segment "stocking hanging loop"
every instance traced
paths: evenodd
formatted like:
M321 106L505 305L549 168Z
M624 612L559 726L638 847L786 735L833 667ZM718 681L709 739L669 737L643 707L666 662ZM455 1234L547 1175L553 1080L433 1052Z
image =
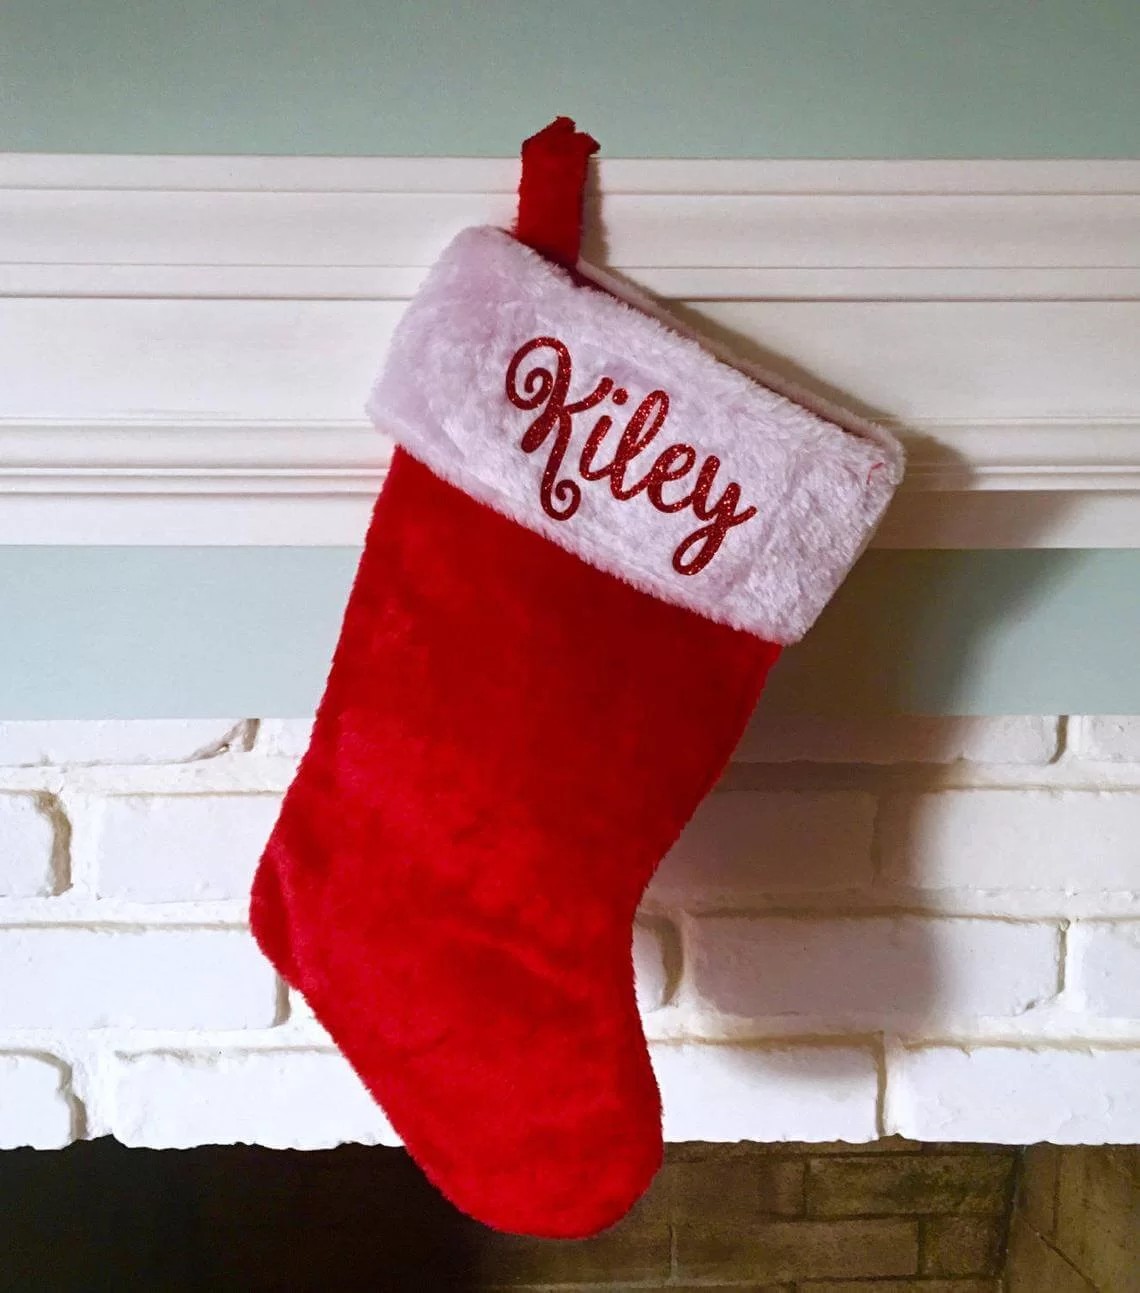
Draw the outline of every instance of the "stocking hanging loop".
M599 149L599 144L588 134L578 131L570 117L560 117L523 143L516 237L533 249L569 268L576 266L581 245L583 204L589 157Z

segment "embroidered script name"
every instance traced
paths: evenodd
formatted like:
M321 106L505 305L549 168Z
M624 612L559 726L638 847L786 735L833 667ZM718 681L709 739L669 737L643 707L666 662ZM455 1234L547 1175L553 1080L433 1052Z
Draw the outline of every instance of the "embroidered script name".
M757 514L755 506L740 508L741 486L729 481L715 502L711 498L721 460L710 453L698 467L699 452L690 444L674 443L662 448L650 463L646 455L664 427L669 411L669 397L663 390L653 390L638 404L611 450L605 443L615 421L609 412L600 414L581 447L577 468L582 481L596 482L607 478L614 499L625 502L642 494L661 513L677 513L689 509L702 524L684 537L672 555L673 570L682 575L696 575L714 559L729 531ZM540 487L540 501L546 514L556 521L570 520L581 503L581 487L575 480L560 477L574 431L576 416L598 408L607 399L620 408L629 401L629 392L604 375L589 394L568 402L573 365L567 346L555 337L539 336L527 341L514 353L506 372L506 396L517 409L539 412L521 437L520 448L530 455L550 442ZM664 487L684 481L683 492L667 499ZM648 466L640 479L631 479L640 467ZM687 480L696 467L696 477L689 489ZM524 374L521 369L533 357L533 363Z

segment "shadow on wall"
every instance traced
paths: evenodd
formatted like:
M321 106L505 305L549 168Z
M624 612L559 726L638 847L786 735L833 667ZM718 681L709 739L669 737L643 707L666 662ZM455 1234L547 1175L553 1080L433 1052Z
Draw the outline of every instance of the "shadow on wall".
M968 571L949 569L931 551L916 551L893 556L889 570L876 568L873 554L858 565L802 644L788 651L775 669L764 705L795 713L870 714L914 712L914 693L943 697L942 713L953 713L989 637L1048 595L1050 588L1079 557L1077 551L1060 555L1032 579L1026 580L1024 562L998 566L983 586L968 582ZM748 337L706 317L690 306L679 306L678 315L728 351L786 381L876 421L890 421L887 411L870 406L782 356L764 349ZM1073 503L1069 496L1057 493L1050 508L1035 507L1020 528L1012 521L1007 531L1011 548L1030 545L1063 518ZM911 455L931 440L904 428L903 435ZM940 446L938 460L948 468L965 464ZM1011 513L1017 513L1019 494L1005 495ZM836 650L834 625L840 626L847 640ZM840 673L831 662L845 657L850 668Z
M1017 559L1017 549L1033 546L1040 535L1053 529L1073 507L1072 496L1061 491L1045 501L1037 494L1033 508L1022 508L1023 495L1013 492L990 496L1007 504L1008 517L1002 527L1011 561L988 563L985 583L973 582L971 569L946 563L933 551L892 552L890 562L879 564L873 552L863 559L803 642L786 653L773 672L762 705L767 709L793 714L849 714L921 713L922 697L938 696L940 713L969 712L954 701L970 695L968 683L991 638L1049 595L1081 558L1079 550L1050 550L1048 562L1031 565ZM666 310L723 356L771 373L773 377L875 421L894 422L889 413L868 403L703 312L698 305L666 300ZM609 267L603 207L596 166L591 168L586 192L587 259L640 293L637 283ZM934 440L904 426L902 434L912 459ZM966 461L939 443L936 456L942 469L965 468ZM930 494L930 507L944 507L946 496ZM924 496L910 494L907 505L912 512ZM846 659L850 666L840 672L833 662ZM889 528L893 512L888 512L883 529Z
M865 742L876 718L917 712L916 697L936 694L949 714L969 694L971 675L985 656L989 639L1023 616L1080 555L1054 553L1038 579L1025 579L1025 562L998 563L982 588L968 582L968 572L930 551L893 553L888 564L865 557L802 645L789 649L776 668L735 762L663 866L648 894L649 911L686 910L697 893L705 927L688 940L686 982L699 1008L720 1017L726 1035L770 1044L782 1037L834 1037L848 1046L818 1047L810 1067L799 1061L785 1074L778 1050L726 1049L724 1063L776 1083L827 1084L839 1098L867 1087L867 1063L850 1041L882 1034L919 1038L934 1036L949 1017L958 1023L977 1009L976 983L962 990L962 951L955 951L952 921L927 924L890 910L923 907L921 889L937 887L921 870L927 827L919 799L893 798L888 826L893 844L889 875L879 875L880 793L901 774L908 790L935 791L947 782L952 765L938 749L917 746L897 769L873 769L874 752L850 754L851 763L798 762L766 751L765 727L780 726L779 715L826 715ZM880 421L884 415L686 306L678 314L729 352L795 384ZM1031 544L1035 530L1058 520L1068 505L1059 495L1052 514L1036 508L1017 539ZM849 884L845 857L836 857L837 820L849 823ZM1017 1013L1031 1002L1008 1009L999 990L994 1015ZM742 840L751 872L740 893ZM749 905L747 890L761 898L746 918L735 913ZM944 719L928 739L946 741L949 727Z

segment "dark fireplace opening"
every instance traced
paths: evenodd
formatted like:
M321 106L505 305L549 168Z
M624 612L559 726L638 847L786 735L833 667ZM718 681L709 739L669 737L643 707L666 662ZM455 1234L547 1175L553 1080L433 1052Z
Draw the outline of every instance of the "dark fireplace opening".
M181 1150L126 1149L108 1137L49 1152L18 1150L0 1154L0 1289L34 1293L116 1291L374 1289L379 1290L475 1288L482 1228L461 1215L433 1190L402 1150L348 1145L327 1151L279 1151L250 1146L210 1146Z
M893 1138L869 1144L673 1144L653 1188L623 1222L594 1239L571 1243L499 1235L458 1213L432 1188L402 1150L348 1145L330 1151L278 1151L248 1146L214 1146L183 1150L126 1149L110 1138L78 1143L58 1152L15 1150L0 1154L0 1289L31 1293L344 1290L422 1293L450 1290L550 1293L732 1289L761 1293L1069 1293L1136 1293L1140 1286L1140 1151L1135 1147L1057 1148L915 1143Z

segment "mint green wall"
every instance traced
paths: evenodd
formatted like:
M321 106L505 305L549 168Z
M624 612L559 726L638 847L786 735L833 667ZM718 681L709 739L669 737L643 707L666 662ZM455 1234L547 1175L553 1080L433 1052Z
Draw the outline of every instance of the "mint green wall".
M0 149L53 151L503 155L513 152L517 139L559 112L577 115L613 156L779 157L1132 156L1140 150L1136 71L1140 58L1140 4L1135 0L4 0L0 5Z
M8 548L0 548L0 602L6 617L0 637L0 718L292 715L311 711L319 695L357 556L352 549L252 548ZM869 553L804 645L786 654L771 682L766 702L776 708L806 712L1139 712L1140 554L1115 552Z
M257 0L0 0L0 149L47 151L509 155L523 135L562 111L599 135L609 156L1140 157L1140 0ZM300 713L315 703L356 556L351 550L0 548L0 718ZM867 558L810 640L781 663L769 703L798 709L907 709L931 712L1140 712L1140 552L875 554Z

